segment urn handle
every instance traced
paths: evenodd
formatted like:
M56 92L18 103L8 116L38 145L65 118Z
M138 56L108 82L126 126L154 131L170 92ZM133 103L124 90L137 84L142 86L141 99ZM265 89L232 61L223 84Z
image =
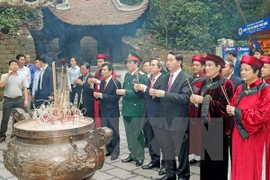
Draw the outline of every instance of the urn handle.
M85 134L85 139L88 143L87 144L88 147L92 145L96 146L94 147L99 147L103 146L107 144L112 140L113 132L110 128L104 127L102 127L90 132L89 132Z
M73 143L73 137L70 137L69 140L70 145L72 146L75 151L78 151L78 149L77 145Z

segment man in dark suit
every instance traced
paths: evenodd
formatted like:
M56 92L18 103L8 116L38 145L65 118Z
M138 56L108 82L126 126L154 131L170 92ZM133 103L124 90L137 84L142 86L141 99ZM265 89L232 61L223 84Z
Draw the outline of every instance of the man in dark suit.
M100 103L99 110L100 108L101 126L104 127L108 127L112 129L113 131L113 138L110 143L106 146L107 151L106 156L110 156L111 154L111 160L116 160L118 157L120 153L120 149L119 124L119 116L120 118L119 106L118 102L120 98L121 97L116 94L116 90L121 87L121 83L116 79L112 77L113 71L113 67L112 65L108 63L104 63L101 68L101 73L104 78L105 79L101 81L100 86L100 92L94 92L94 94L93 94L95 98L100 99Z
M230 60L225 60L225 64L226 63L224 68L222 68L222 75L226 78L232 81L232 82L234 86L234 92L237 88L237 87L243 83L243 80L237 76L233 74L234 68L234 63Z
M191 92L187 81L192 82L192 80L190 76L182 70L183 56L177 51L173 50L168 53L166 63L167 69L171 72L163 78L160 88L160 90L152 89L149 91L150 95L161 98L160 111L160 117L164 118L162 131L163 149L164 147L163 157L165 161L166 174L167 175L160 179L169 180L175 180L177 175L179 180L187 180L190 178L189 157L189 140L188 136L189 122L189 110L188 112L189 99ZM175 153L177 153L179 164L176 168Z
M147 165L142 166L142 169L151 169L155 167L160 167L160 153L162 141L161 135L161 131L162 121L157 121L159 120L160 98L157 98L149 95L149 91L151 88L158 89L159 89L162 81L162 77L164 76L162 73L163 68L160 60L158 58L156 59L151 60L150 65L150 72L151 76L147 79L145 84L136 84L134 85L135 93L139 98L144 98L144 108L143 114L145 118L145 121L143 131L146 139L148 143L149 153L151 158L151 162ZM160 175L162 175L162 168L159 172Z
M236 52L235 50L231 50L226 54L228 54L227 59L227 60L231 60L233 63L234 67L233 74L236 76L241 78L240 73L241 63L240 65L240 60L238 60L236 56Z
M79 76L79 78L74 80L74 83L76 86L77 91L79 96L78 97L79 109L85 114L83 115L89 117L93 118L94 116L94 102L93 91L94 93L93 85L87 83L88 78L93 78L93 75L89 74L90 70L90 66L89 63L85 62L80 65L80 71L82 76Z
M36 58L35 62L36 61L40 61L39 62L41 66L40 72L38 80L37 90L35 92L35 97L34 95L35 102L35 106L38 107L44 103L45 104L49 103L48 102L53 100L53 83L52 72L52 68L49 66L44 58Z

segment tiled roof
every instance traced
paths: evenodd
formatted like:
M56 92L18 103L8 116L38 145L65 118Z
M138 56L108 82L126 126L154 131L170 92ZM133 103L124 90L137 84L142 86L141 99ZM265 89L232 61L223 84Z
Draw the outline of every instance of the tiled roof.
M70 9L66 10L58 10L50 7L51 12L56 16L62 21L69 24L76 25L115 25L126 24L134 21L140 17L144 13L147 8L149 1L147 1L140 9L130 11L126 10L119 10L114 3L113 0L69 0Z

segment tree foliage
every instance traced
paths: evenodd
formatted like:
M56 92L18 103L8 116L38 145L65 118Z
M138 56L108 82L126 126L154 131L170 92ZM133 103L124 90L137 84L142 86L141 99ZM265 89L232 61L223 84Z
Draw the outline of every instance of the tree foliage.
M216 40L223 37L228 38L235 39L237 28L245 23L244 18L248 22L252 22L270 15L270 6L268 0L149 0L150 4L148 15L143 25L143 31L154 35L160 44L168 48L174 48L186 50L203 50L210 49L216 45ZM12 34L25 22L35 17L35 13L22 10L19 8L0 8L0 28L1 32ZM128 5L135 5L139 4L144 0L120 0L121 3Z
M11 7L9 8L0 8L0 29L1 33L6 34L12 35L17 32L18 29L21 28L24 23L28 21L32 20L36 17L36 13L31 11L26 11L17 7Z
M150 3L150 10L144 25L144 30L149 31L155 35L161 44L169 48L177 48L187 50L203 50L210 49L216 45L216 40L223 37L227 38L236 39L236 32L238 27L245 24L237 8L235 0L173 0L175 1L167 0L152 0ZM264 17L259 13L265 0L238 0L243 11L244 15L248 22L251 22Z

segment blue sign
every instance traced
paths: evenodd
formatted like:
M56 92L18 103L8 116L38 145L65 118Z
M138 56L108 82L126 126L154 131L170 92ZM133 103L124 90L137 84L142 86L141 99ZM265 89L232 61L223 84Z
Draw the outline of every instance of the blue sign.
M227 46L229 47L225 47L223 48L222 59L227 60L227 55L228 51L234 50L235 52L237 49L237 47L235 46Z
M237 47L237 59L240 60L241 60L244 55L250 55L250 50L249 46L240 46L242 47Z
M238 30L237 34L238 38L258 32L263 31L269 29L270 29L270 16L267 17L261 20L245 25L241 26Z

